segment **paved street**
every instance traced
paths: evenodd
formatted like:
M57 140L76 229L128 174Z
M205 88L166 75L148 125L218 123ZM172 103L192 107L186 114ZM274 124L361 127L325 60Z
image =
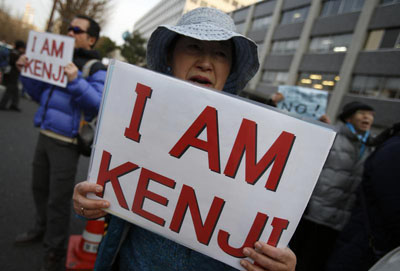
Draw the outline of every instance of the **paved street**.
M42 248L40 243L23 247L14 247L13 242L16 235L30 227L34 218L34 212L33 199L30 191L31 177L31 166L35 144L38 134L38 130L33 127L33 117L37 107L35 103L26 99L21 99L20 105L22 112L20 113L12 111L0 111L0 142L1 146L0 151L0 183L2 186L0 190L0 200L1 204L0 209L0 270L14 271L35 270L39 270L42 256ZM77 178L77 182L84 180L86 178L89 159L80 157L80 161ZM86 223L74 217L71 212L71 234L81 234ZM0 88L0 96L4 90Z

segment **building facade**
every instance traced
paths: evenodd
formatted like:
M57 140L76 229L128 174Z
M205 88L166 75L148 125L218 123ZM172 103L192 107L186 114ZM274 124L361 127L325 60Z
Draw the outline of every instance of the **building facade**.
M134 31L138 30L147 41L149 39L151 34L158 26L163 24L174 25L183 14L195 8L203 6L206 7L212 7L217 8L225 12L228 12L254 3L260 0L162 0L148 12L137 21L134 26Z
M345 103L355 100L366 102L376 109L375 127L379 129L400 121L400 0L267 0L234 11L230 13L236 24L238 31L256 41L259 47L260 70L241 95L262 102L281 85L297 85L330 91L327 112L333 121Z

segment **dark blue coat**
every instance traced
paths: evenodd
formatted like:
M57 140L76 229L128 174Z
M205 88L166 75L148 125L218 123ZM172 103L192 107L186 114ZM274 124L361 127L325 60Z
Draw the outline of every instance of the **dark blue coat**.
M138 271L180 271L184 270L199 271L207 270L230 271L235 271L236 269L214 259L176 243L163 237L125 221L115 216L110 215L109 227L99 247L94 270L99 271L124 270L129 271L133 270Z

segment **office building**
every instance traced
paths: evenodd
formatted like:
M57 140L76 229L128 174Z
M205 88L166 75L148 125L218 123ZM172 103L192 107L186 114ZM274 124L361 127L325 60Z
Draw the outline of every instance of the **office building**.
M198 7L205 6L217 8L225 12L229 12L236 9L249 5L260 0L162 0L148 12L137 21L134 26L134 31L139 31L142 36L147 40L149 39L151 34L156 28L158 26L163 24L174 25L182 15L188 11Z
M240 95L261 101L265 100L267 96L277 90L279 85L296 85L329 91L329 98L327 112L331 119L335 119L344 104L354 100L363 101L373 106L376 111L374 128L381 129L400 120L400 0L266 0L234 11L230 13L236 24L239 32L257 42L259 46L259 57L261 65L259 72Z

